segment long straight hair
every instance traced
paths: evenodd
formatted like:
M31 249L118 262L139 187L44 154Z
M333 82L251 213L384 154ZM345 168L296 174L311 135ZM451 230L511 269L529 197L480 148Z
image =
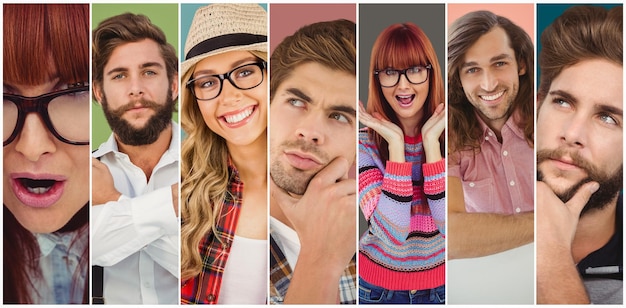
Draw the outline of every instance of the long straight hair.
M4 82L11 82L24 85L37 85L58 77L60 81L69 84L88 81L89 73L89 4L4 4L3 29L3 64ZM34 235L20 224L5 205L3 212L3 266L4 270L3 299L4 303L32 303L31 294L37 293L32 282L43 276L38 262L39 248ZM89 233L89 205L85 204L59 232L78 231L79 237L73 244L84 241L88 243ZM82 274L88 275L89 245L87 244L81 255L78 270L74 273L77 277ZM84 288L83 303L88 303L88 276Z
M385 29L378 37L373 45L370 62L369 83L367 109L369 113L377 112L385 119L401 127L399 119L389 103L384 97L381 86L374 73L374 71L392 67L397 69L418 65L431 65L432 69L428 73L429 92L423 107L424 111L419 129L426 120L430 118L436 108L440 103L444 103L444 90L442 73L436 53L431 42L423 31L413 23L403 23L392 25ZM382 160L387 161L389 157L387 141L373 130L369 130L370 136L374 140ZM444 133L440 139L441 153L444 154Z

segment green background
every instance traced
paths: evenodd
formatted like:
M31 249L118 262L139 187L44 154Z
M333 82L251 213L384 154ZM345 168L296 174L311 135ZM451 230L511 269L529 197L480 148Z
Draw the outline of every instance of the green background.
M96 28L100 22L109 17L129 12L148 16L153 23L163 30L167 38L168 42L174 46L178 55L178 48L179 44L178 35L178 3L174 4L92 4L92 30ZM102 111L101 106L94 100L92 106L92 139L91 144L92 150L97 149L101 144L107 140L111 133L111 131ZM178 114L176 111L171 118L178 122Z

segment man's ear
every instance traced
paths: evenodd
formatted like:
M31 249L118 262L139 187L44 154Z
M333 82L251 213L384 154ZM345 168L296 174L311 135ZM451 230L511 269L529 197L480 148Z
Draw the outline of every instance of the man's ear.
M524 62L520 62L518 75L521 76L525 75L526 73L526 64Z
M172 97L171 99L173 100L177 98L179 94L179 82L178 75L177 73L173 75L171 87L172 91Z
M99 105L102 105L102 99L104 95L103 94L101 85L98 83L93 83L92 89L94 98L95 98Z

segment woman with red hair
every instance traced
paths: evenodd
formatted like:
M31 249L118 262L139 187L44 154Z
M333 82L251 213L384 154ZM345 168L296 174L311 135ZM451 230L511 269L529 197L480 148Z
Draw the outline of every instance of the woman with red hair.
M443 132L445 127L444 94L442 74L436 54L430 41L419 27L411 23L391 25L380 34L374 44L371 57L367 109L360 108L360 122L366 126L359 133L359 197L361 210L368 221L368 231L361 237L359 245L359 304L422 303L445 304L445 160L443 156Z

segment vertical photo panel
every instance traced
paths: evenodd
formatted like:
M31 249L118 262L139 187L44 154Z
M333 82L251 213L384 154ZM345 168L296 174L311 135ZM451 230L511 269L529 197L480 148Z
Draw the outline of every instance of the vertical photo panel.
M357 118L356 77L356 5L352 4L284 4L271 4L270 9L271 48L270 69L270 296L269 304L356 304L356 185L355 174Z
M179 60L176 48L178 40L178 4L147 4L143 5L113 4L92 4L92 60L93 108L92 199L92 304L179 304L180 276L179 230L180 130L177 119L179 84Z
M89 188L90 144L89 127L90 123L89 38L89 4L3 4L3 186L3 304L89 304L89 223L90 203Z
M534 89L534 4L448 4L448 173L448 300L454 304L534 304L534 273Z
M444 4L374 5L361 4L359 8L359 19L367 22L359 24L359 98L362 104L359 114L361 128L359 132L359 204L361 212L359 234L359 304L444 304L446 299L445 290L445 235L446 231L445 196L446 165L445 160L445 95L443 73L445 58L445 8Z
M181 124L185 134L181 152L181 304L266 304L268 295L268 207L267 154L268 74L267 7L256 4L226 4L194 5L182 4L181 9L183 43L181 59Z
M623 304L623 73L623 5L555 5L539 4L537 8L537 36L541 38L538 53L539 81L537 91L537 197L537 256L536 279L538 304Z

